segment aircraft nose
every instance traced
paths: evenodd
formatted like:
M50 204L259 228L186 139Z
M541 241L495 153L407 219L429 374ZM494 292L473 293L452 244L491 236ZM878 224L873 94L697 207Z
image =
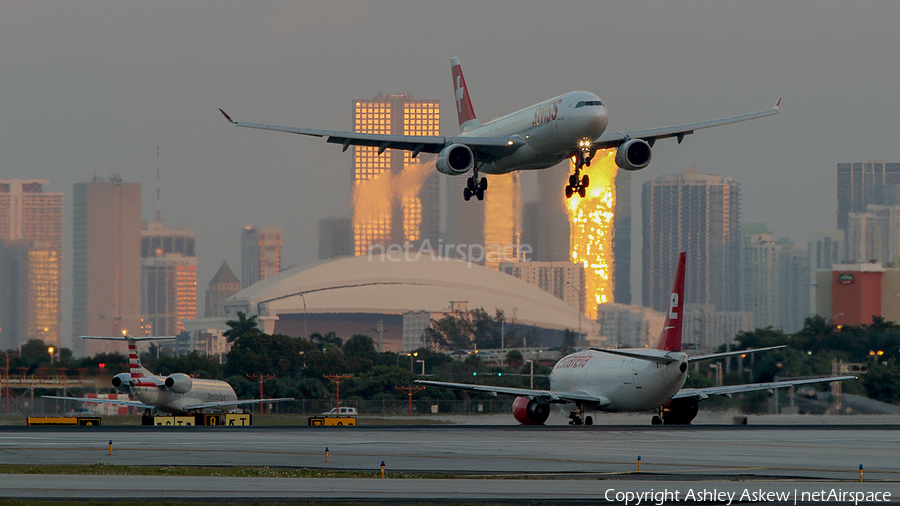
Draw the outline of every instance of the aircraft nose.
M608 119L606 110L605 106L600 106L602 107L597 107L595 111L594 110L593 122L595 126L599 131L598 135L604 131L608 123Z

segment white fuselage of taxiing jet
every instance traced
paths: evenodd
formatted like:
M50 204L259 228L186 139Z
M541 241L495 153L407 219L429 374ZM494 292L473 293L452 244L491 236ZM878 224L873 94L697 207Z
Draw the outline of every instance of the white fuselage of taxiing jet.
M491 121L480 126L466 130L459 137L518 137L526 143L511 155L480 166L479 171L490 174L502 174L517 170L530 170L547 168L557 164L573 154L580 141L592 141L603 133L608 123L606 107L594 93L578 91L565 94Z
M643 348L637 349L624 349L620 351L671 358L676 360L667 364L589 350L568 355L557 362L550 375L550 390L556 392L584 392L601 399L607 399L609 404L599 408L603 411L640 411L656 409L680 390L687 376L687 357L685 353Z
M191 389L184 393L176 393L164 386L166 377L152 376L159 384L151 386L148 376L140 379L146 385L134 385L130 386L131 393L135 400L150 406L155 406L158 410L170 412L185 412L184 406L227 401L236 401L237 397L232 387L226 382L214 380L192 379Z

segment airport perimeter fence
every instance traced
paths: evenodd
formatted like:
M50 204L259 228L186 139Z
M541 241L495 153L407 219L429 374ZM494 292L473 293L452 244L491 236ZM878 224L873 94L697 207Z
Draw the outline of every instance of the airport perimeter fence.
M109 416L120 414L141 414L141 410L111 405L86 405L76 402L39 398L10 399L9 406L0 400L0 413L11 415L38 416L89 415ZM485 400L450 400L418 399L414 397L412 404L412 415L468 414L484 414L511 413L514 397ZM408 400L379 400L341 399L341 407L356 407L359 416L377 416L410 415L410 406ZM327 412L336 406L334 398L325 400L309 399L298 399L292 402L268 404L264 409L266 413L315 415ZM258 413L258 405L247 405L246 410Z
M417 399L413 398L411 414L429 415L446 414L484 414L511 413L514 398L504 399L478 400L445 400ZM350 406L356 408L360 416L375 416L410 415L410 405L408 401L386 400L341 400L341 407ZM335 407L334 400L298 400L294 404L291 412L307 414L323 413Z

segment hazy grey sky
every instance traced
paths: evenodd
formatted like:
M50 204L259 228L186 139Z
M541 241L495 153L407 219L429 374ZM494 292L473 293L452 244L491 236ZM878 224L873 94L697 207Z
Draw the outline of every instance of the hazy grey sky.
M119 171L127 181L142 182L144 220L154 219L156 147L161 149L163 220L167 226L196 230L200 286L204 289L223 259L239 270L239 231L245 224L278 225L284 228L283 264L289 266L317 259L318 219L348 214L352 156L319 139L234 128L217 113L220 106L238 120L329 129L351 129L351 100L381 93L406 93L443 102L443 133L457 132L448 60L460 56L476 112L483 121L573 89L596 92L610 108L610 131L672 125L767 109L784 94L781 115L689 135L680 147L672 139L657 143L651 166L634 174L634 213L639 223L639 189L646 179L696 166L700 171L733 177L742 184L742 222L764 221L775 234L805 243L812 230L835 227L836 163L861 160L900 160L897 124L900 113L900 3L831 0L722 2L718 1L525 2L521 1L436 2L160 1L32 1L3 3L0 15L0 178L41 178L66 195L67 265L70 261L72 184ZM71 299L71 280L65 275L64 298Z

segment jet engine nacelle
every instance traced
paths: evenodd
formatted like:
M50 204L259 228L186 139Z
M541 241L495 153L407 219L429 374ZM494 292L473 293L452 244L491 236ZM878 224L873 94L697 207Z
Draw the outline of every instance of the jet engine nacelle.
M131 377L130 373L121 373L113 377L112 382L113 387L119 392L129 394L131 389L129 388Z
M461 144L454 144L444 148L439 154L436 161L436 167L439 172L450 175L459 175L467 172L474 167L474 154L468 146Z
M167 377L165 381L165 386L173 392L182 394L191 390L192 386L192 380L190 376L182 373L176 373Z
M643 140L639 139L631 139L618 147L615 159L617 166L623 169L631 171L642 169L650 163L652 156L652 150L650 144Z
M541 425L545 423L549 416L550 412L550 408L549 404L540 402L536 400L525 397L517 397L513 404L513 417L523 425Z
M693 419L698 415L699 401L693 398L679 398L677 399L671 399L663 405L662 416L663 425L689 425Z

